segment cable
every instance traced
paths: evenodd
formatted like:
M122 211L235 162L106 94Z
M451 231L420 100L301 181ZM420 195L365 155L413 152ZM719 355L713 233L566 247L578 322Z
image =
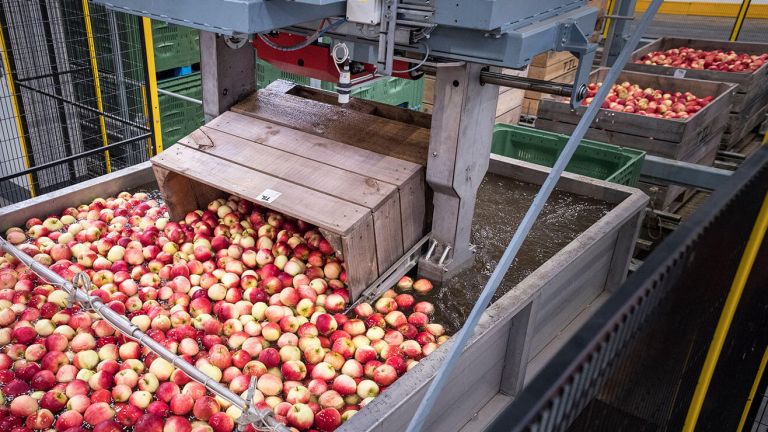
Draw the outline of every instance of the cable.
M430 49L428 45L423 43L421 44L425 49L425 55L424 57L417 65L405 70L392 70L392 73L408 73L416 70L423 66L427 61L428 58L430 54Z
M281 51L295 51L306 47L313 43L327 32L337 27L346 22L346 19L342 19L329 25L323 29L319 29L313 34L309 36L301 43L291 46L282 46L269 39L267 35L263 33L259 33L258 36L262 41L272 48Z

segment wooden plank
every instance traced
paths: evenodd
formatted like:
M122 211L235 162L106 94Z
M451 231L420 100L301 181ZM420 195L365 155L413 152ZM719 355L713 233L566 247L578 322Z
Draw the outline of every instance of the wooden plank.
M277 94L261 90L231 108L236 112L268 121L385 155L424 165L427 159L429 143L429 130L371 115L362 114L356 111L329 105L291 95Z
M543 80L550 80L564 75L577 69L579 63L578 58L572 55L545 67L530 67L528 73L528 77Z
M202 152L262 173L374 210L385 204L394 194L396 187L390 183L382 182L370 177L364 176L270 147L213 129L204 126L179 141L179 143ZM212 142L212 146L202 146L206 140Z
M521 105L524 93L522 90L513 89L504 93L500 94L498 100L495 115L496 117L500 116Z
M421 165L338 142L267 121L233 112L227 112L209 122L206 126L247 140L295 154L332 166L360 174L364 174L378 180L397 185L401 184L422 169ZM343 153L344 157L338 157Z
M566 51L548 51L534 57L530 63L530 66L535 67L546 67L550 65L554 64L567 59L574 56L570 52Z
M374 224L371 217L366 217L363 222L357 226L341 238L345 267L347 274L347 286L352 300L355 301L376 278L379 270L376 259L376 241Z
M525 374L529 360L530 348L530 344L533 334L533 324L535 321L535 308L541 298L536 298L525 307L512 318L510 322L510 329L506 345L506 351L500 386L500 392L505 395L511 396L515 397L523 387L525 379Z
M426 225L426 207L427 203L425 187L425 173L423 169L416 173L408 180L401 185L400 190L400 202L403 243L404 251L409 249L424 236Z
M520 116L522 109L522 105L520 105L503 114L497 116L495 121L496 123L511 124L518 124Z
M424 128L429 128L431 124L431 116L411 109L407 109L374 101L352 97L348 103L343 105L344 108L354 110L366 114L368 114ZM336 106L342 106L338 101L338 94L319 89L301 86L296 85L285 93L304 98Z
M323 194L281 179L258 172L179 144L152 158L152 164L193 179L201 183L253 201L272 209L314 224L333 232L341 234L349 233L358 225L370 223L371 214L368 209L328 195ZM281 194L278 198L267 204L259 201L260 194L269 188ZM164 184L164 194L175 193L167 189L168 184Z
M383 205L373 212L373 221L374 225L376 253L378 268L383 271L388 268L403 255L404 251L403 236L403 231L401 213L401 206L399 194L393 193L390 198L385 201Z

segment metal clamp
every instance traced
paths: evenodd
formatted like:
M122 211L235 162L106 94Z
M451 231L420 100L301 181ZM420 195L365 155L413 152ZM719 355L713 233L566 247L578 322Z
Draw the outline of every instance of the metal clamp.
M91 311L94 310L90 293L92 287L92 283L88 275L84 272L77 272L72 279L73 290L69 293L69 302L70 306L77 303L81 303L86 309ZM84 291L86 300L82 302L77 301L77 292L82 289Z

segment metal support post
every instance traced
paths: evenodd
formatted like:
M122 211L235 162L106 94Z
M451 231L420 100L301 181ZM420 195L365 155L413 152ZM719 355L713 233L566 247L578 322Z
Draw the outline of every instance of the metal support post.
M459 66L441 67L436 70L435 101L432 122L426 178L434 193L434 206L430 252L419 263L419 275L441 281L472 265L474 251L469 241L477 191L488 168L493 127L498 95L498 86L480 83L481 64L465 64Z
M162 140L162 131L160 117L160 112L154 52L154 45L151 19L142 16L140 23L142 31L142 44L145 54L145 71L148 96L143 97L145 106L148 98L149 106L146 110L150 122L152 134L152 141L154 144L154 154L158 154L162 152L164 148Z
M25 168L30 169L34 164L34 158L27 140L28 136L26 132L28 130L24 116L24 108L22 99L17 92L15 84L18 80L17 73L10 50L10 31L3 7L0 4L0 55L2 55L3 67L5 77L13 111L21 149ZM30 193L33 198L37 195L37 177L30 172L27 177Z
M239 48L233 49L226 44L224 37L214 33L201 31L200 36L201 66L203 89L203 111L207 122L225 112L233 105L255 91L256 87L255 70L255 51L250 44L245 44Z
M751 0L742 0L738 13L731 32L729 39L731 41L737 41L745 19L747 15L749 8L751 4Z
M612 66L616 60L619 54L630 37L631 24L630 20L613 18L608 31L608 36L606 40L601 62L603 66ZM634 15L636 0L616 0L612 14L618 17L629 17Z
M87 38L87 43L89 54L90 63L93 79L96 103L96 107L99 112L104 112L97 57L92 26L88 0L82 0L82 6L84 17L84 22ZM99 125L103 146L106 148L109 144L106 128L105 118L102 113L99 117ZM104 153L106 173L112 172L110 153L107 149Z

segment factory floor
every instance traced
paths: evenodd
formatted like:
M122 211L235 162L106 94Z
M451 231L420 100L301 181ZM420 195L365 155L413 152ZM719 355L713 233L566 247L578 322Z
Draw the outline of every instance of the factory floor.
M727 17L711 17L664 14L657 14L646 33L645 38L655 39L663 36L692 38L693 39L706 39L727 40L732 30L735 18ZM747 18L744 22L738 41L743 42L768 42L768 19ZM636 14L634 25L639 21L640 14Z

